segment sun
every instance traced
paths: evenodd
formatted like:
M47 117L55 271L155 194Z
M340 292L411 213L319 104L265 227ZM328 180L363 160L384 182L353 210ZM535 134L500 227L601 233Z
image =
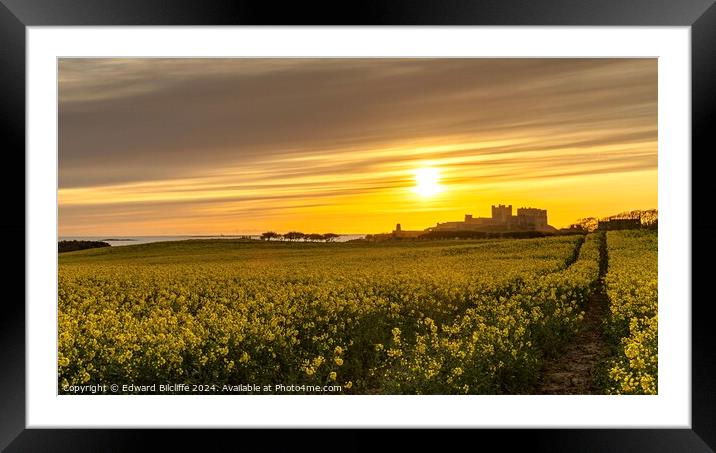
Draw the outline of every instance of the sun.
M415 184L413 191L420 196L425 198L433 196L438 194L444 190L442 185L440 183L440 173L438 169L433 167L426 167L424 168L420 168L415 171Z

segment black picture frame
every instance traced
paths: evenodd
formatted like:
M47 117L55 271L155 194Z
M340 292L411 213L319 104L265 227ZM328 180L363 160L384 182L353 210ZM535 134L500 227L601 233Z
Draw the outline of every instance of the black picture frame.
M212 25L422 25L463 26L467 25L572 26L691 26L692 103L692 216L691 220L692 248L692 429L616 429L600 430L576 429L530 430L465 430L455 433L480 444L491 441L509 448L521 445L532 451L714 451L716 447L716 356L711 350L716 334L708 308L714 303L707 297L699 297L710 277L710 265L696 266L714 253L716 223L697 209L709 207L705 200L710 192L699 172L709 171L708 154L713 148L713 124L716 118L716 11L714 0L442 0L433 2L409 0L368 0L351 4L291 2L278 5L268 2L229 1L223 0L192 2L145 0L0 0L0 124L3 161L7 170L2 179L5 215L0 216L0 228L6 252L15 258L5 258L4 289L12 288L16 294L4 296L0 316L0 447L9 451L118 451L143 449L158 441L167 448L216 445L229 439L238 448L247 446L247 436L266 444L268 450L284 450L302 445L312 446L319 437L321 444L334 450L361 451L377 447L361 430L334 430L327 435L295 430L281 437L258 431L188 430L107 430L25 429L25 286L25 245L33 239L25 234L25 170L25 78L26 26ZM406 448L408 442L427 447L444 445L445 435L413 430L406 435L381 441L380 448ZM335 438L340 445L326 439Z

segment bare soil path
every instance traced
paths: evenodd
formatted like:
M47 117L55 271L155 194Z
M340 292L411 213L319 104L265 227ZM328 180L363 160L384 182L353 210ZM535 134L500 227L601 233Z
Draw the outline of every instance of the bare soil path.
M567 344L563 350L547 360L543 366L540 377L536 385L534 394L598 394L603 393L597 382L598 365L606 358L607 350L602 325L602 321L607 314L607 298L603 287L602 280L606 272L606 245L603 241L600 245L600 270L599 285L590 298L585 308L585 314L583 327L577 335Z

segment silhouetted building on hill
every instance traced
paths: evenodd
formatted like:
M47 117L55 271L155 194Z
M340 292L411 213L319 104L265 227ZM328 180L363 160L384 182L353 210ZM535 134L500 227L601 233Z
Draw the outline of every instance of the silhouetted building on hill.
M547 219L547 211L542 209L530 208L518 208L517 214L514 218L519 226L527 228L540 229L548 226Z
M557 231L547 223L547 210L532 208L521 208L517 209L517 215L512 214L512 205L503 205L491 206L492 217L474 217L470 214L465 215L464 221L459 221L438 223L435 227L428 228L426 231Z
M391 234L393 238L415 238L425 233L425 231L421 230L403 230L400 223L397 223L395 230Z
M507 206L500 204L501 205L491 207L492 217L492 221L499 223L508 223L512 216L512 205Z

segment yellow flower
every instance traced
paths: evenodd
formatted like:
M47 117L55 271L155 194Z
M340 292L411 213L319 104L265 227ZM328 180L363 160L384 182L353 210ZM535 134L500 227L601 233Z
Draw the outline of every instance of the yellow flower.
M344 385L346 389L350 389L351 388L353 384L352 381L349 381L344 384Z
M338 366L342 366L343 364L343 359L339 357L334 358L335 362Z
M331 381L335 381L337 376L337 373L335 372L330 372L329 374L329 378Z
M320 355L313 359L313 363L314 367L318 367L322 364L323 364L325 360L323 356Z

